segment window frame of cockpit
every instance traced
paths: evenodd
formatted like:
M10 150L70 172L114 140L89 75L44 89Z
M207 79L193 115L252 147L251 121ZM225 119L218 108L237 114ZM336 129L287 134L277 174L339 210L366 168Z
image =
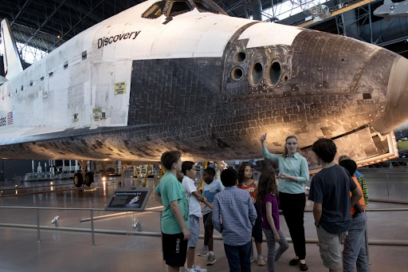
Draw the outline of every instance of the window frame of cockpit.
M149 19L156 19L163 15L164 9L165 11L166 4L166 0L162 0L154 3L142 14L142 18ZM161 12L159 16L153 17L149 16L147 13L154 10L151 9L154 8L156 6L160 7L160 4L163 4L163 7L161 7ZM157 12L156 10L155 14Z
M215 14L219 14L228 15L224 10L215 3L204 0L192 0L192 1L197 9L200 11L198 12L207 12ZM197 7L197 2L199 2L205 8L204 10L198 6ZM204 6L207 5L207 7ZM209 10L210 8L211 10L211 11Z
M141 17L147 19L156 19L163 15L164 15L171 20L173 17L187 13L196 9L200 12L206 12L216 14L229 15L215 3L205 0L162 0L154 3L143 13ZM172 15L172 10L175 3L184 3L188 6L189 10L186 10ZM151 16L152 12L158 9L158 8L162 9L160 15ZM205 9L200 8L197 4L198 1ZM158 13L156 11L154 14Z
M184 14L193 10L197 7L196 6L192 6L189 0L169 0L170 4L168 8L166 16L171 18L177 16ZM174 15L171 14L174 4L175 3L186 3L189 8L189 10L187 11L180 12Z

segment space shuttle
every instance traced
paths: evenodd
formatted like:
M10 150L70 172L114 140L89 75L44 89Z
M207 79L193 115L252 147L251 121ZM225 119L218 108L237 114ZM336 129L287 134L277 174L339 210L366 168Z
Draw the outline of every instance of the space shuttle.
M408 121L408 60L386 49L350 38L302 28L230 17L211 0L148 0L100 23L79 34L24 71L7 21L1 22L6 74L0 80L0 159L71 159L101 161L112 160L141 161L159 161L162 153L168 150L181 150L183 160L201 161L212 160L236 160L262 157L259 137L268 132L267 147L271 152L282 153L287 135L296 135L312 169L317 163L309 150L313 142L324 137L336 141L339 155L347 154L361 165L387 160L398 156L393 129Z

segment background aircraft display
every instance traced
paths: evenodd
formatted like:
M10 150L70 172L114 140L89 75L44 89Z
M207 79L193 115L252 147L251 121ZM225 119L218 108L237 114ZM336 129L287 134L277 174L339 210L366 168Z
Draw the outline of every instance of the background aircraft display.
M392 19L393 18L403 17L407 17L408 15L408 1L398 2L395 3L390 0L384 0L384 4L375 9L373 13L374 15L379 17L383 17L388 21Z

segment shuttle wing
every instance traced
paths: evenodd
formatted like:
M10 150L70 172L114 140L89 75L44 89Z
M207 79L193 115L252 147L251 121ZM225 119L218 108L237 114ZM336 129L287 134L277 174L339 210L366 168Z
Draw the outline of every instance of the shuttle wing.
M69 139L72 137L79 137L90 136L99 134L104 133L117 133L124 129L128 130L137 129L156 126L157 124L153 125L149 124L145 124L143 125L137 125L122 127L100 127L96 128L84 127L78 127L76 128L70 127L11 127L4 130L0 136L0 146L4 146L16 144L30 143L38 141L57 140L61 140Z

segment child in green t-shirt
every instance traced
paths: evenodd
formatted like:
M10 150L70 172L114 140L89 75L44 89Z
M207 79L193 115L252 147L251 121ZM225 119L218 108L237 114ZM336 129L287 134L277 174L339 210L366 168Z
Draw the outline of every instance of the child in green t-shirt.
M189 206L184 189L181 183L177 180L176 176L177 172L181 171L181 155L179 151L169 151L162 154L161 159L161 163L165 169L166 173L161 179L155 191L155 194L162 203L164 207L161 223L162 236L163 242L163 258L168 266L168 272L180 271L180 267L184 266L186 259L187 245L190 235L189 226Z

